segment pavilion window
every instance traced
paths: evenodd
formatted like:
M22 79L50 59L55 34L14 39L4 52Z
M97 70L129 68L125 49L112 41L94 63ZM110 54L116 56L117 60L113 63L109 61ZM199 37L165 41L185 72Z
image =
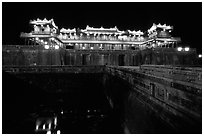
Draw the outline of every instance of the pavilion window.
M35 25L34 26L34 31L35 33L39 33L40 29L39 26Z

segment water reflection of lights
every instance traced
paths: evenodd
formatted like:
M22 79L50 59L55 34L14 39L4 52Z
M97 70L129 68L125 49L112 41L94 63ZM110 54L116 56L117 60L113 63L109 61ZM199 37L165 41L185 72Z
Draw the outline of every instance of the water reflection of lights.
M55 117L54 120L54 125L57 125L57 117Z
M62 132L59 130L58 129L57 134L60 134Z
M47 134L51 134L51 133L50 129L48 132L47 130Z
M37 133L46 133L48 134L57 133L57 129L56 131L57 125L57 117L53 117L51 118L47 117L45 118L38 118L36 122L36 126L35 131ZM58 133L60 133L59 131Z
M46 134L61 134L61 131L59 130L57 130L57 132L52 133L49 129Z
M62 109L61 114L63 114L63 110Z
M36 130L38 130L39 126L40 125L36 125Z
M50 122L48 128L51 129L51 124Z

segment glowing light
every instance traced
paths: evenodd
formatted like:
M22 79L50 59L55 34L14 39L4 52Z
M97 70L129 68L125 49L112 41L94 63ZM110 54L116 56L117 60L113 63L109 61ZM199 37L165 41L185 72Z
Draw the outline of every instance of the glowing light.
M185 51L189 51L191 49L189 47L185 47L184 49Z
M63 110L62 109L61 114L63 114Z
M48 132L47 130L47 134L51 134L51 133L50 129Z
M51 124L50 122L48 127L49 127L50 130L51 128Z
M90 47L91 50L93 50L93 47Z
M45 44L47 44L47 41L45 41Z
M37 124L36 126L36 130L38 130L39 126Z
M198 57L201 58L202 58L202 54L199 54Z
M43 42L43 40L39 40L42 42Z
M178 47L177 49L178 51L182 51L183 48L182 47Z
M44 47L45 49L49 49L49 45L45 45Z
M154 43L153 42L152 47L156 47L156 44Z
M34 39L39 40L39 38L37 37Z
M82 49L85 49L85 47L82 47Z
M54 120L54 125L58 124L57 123L57 117L55 117Z
M55 45L55 49L59 49L59 45Z
M57 134L60 134L62 132L59 130L58 129Z
M43 129L45 129L45 123L43 126Z
M87 112L90 112L90 110L87 110Z

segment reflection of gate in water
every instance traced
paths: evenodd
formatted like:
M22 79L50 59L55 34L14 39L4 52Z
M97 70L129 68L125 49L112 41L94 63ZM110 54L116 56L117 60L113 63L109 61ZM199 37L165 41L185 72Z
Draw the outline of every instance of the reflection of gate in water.
M91 54L83 54L81 55L82 57L82 65L90 65L91 61L90 63Z
M87 61L86 60L87 54L82 54L82 65L87 65Z
M119 55L118 57L119 61L118 59L119 63L119 66L124 66L124 56L126 55L121 54L123 55Z
M76 59L76 55L71 53L66 53L64 57L65 59L64 58L65 63L63 64L68 65L75 65L75 59L76 61L75 57Z

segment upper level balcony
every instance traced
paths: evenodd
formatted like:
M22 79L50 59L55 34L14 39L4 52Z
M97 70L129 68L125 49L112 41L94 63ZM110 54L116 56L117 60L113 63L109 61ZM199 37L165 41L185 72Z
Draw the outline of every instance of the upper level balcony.
M47 38L52 37L51 33L49 32L38 32L24 33L22 32L20 35L21 38L33 38L38 37Z
M127 36L108 36L104 35L100 36L87 36L71 35L63 34L65 35L58 35L57 37L62 40L65 41L79 40L98 41L119 41L134 42L143 42L147 40L147 38L143 37Z

